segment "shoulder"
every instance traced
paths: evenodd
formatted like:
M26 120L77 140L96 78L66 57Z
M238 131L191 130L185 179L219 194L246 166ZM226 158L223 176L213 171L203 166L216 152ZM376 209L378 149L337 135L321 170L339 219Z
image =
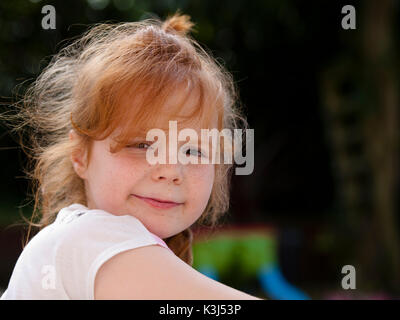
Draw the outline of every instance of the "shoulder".
M165 249L158 246L148 246L125 251L115 256L102 265L98 272L95 280L94 295L94 299L134 299L143 300L148 299L155 300L212 299L257 299L245 293L225 285L205 276Z

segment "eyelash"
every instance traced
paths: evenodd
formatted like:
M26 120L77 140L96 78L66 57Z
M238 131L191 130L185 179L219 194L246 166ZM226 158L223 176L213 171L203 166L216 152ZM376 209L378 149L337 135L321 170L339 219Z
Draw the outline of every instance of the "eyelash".
M142 149L144 148L139 148L138 146L142 144L147 144L145 145L151 146L151 144L150 143L142 142L136 142L138 143L134 143L126 146L128 148L135 148Z
M144 142L138 142L140 143L131 144L133 145L128 145L128 147L134 147L138 146L142 144L146 144L146 145L150 146L151 144Z

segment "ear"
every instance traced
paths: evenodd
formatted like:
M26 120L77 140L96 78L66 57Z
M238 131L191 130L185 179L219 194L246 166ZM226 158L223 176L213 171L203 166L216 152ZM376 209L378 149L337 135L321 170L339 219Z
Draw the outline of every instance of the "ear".
M79 148L73 151L70 156L71 161L75 171L82 179L86 179L86 170L87 166L86 159L86 151ZM75 130L71 129L69 133L69 139L72 141L80 139L79 135L77 134Z

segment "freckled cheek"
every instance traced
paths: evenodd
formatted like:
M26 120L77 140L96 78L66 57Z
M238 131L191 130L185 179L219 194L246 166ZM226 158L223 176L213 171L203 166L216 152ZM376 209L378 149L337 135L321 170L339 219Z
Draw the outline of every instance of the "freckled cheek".
M188 176L190 180L190 188L192 193L197 194L197 197L201 195L201 198L208 198L211 192L214 181L214 168L210 166L206 165L199 165L195 169L188 172Z
M114 192L122 193L131 191L135 184L143 175L146 170L145 166L139 163L125 159L117 158L109 158L102 162L96 169L93 176L97 181L103 185L103 190L106 190L111 193L116 193Z
M146 173L148 169L147 162L140 161L136 161L124 159L120 159L115 161L110 170L110 172L113 177L123 181L125 183L131 184L138 180Z

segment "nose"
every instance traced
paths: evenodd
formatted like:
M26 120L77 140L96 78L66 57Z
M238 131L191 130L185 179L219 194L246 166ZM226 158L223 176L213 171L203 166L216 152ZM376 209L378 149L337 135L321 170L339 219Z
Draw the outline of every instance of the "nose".
M153 169L152 176L153 180L157 182L162 181L174 183L174 184L179 185L181 184L183 180L182 165L178 163L179 164L158 164L154 170Z

